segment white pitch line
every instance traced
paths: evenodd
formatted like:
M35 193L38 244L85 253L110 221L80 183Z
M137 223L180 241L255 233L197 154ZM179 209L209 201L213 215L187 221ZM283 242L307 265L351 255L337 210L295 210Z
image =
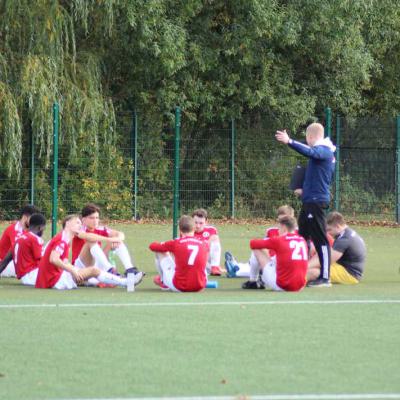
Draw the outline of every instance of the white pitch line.
M365 393L367 394L297 394L289 395L291 394L273 395L253 395L255 396L247 395L225 396L205 396L183 397L157 397L123 398L81 398L59 399L52 399L55 400L377 400L396 399L400 399L400 393L392 393L372 394Z
M65 303L21 304L0 304L0 309L36 308L82 308L117 307L185 307L208 306L242 306L265 305L334 305L369 304L400 304L400 300L394 299L379 300L377 299L370 299L368 300L310 300L276 301L226 301L218 302L214 301L210 302L168 302L118 303Z

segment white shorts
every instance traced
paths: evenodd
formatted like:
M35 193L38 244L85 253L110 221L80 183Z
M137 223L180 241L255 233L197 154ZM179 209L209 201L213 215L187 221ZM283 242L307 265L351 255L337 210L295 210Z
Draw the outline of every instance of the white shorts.
M28 273L27 273L23 276L22 276L20 280L23 285L31 286L35 286L36 281L38 273L39 268L36 268L34 269Z
M62 273L59 279L55 285L52 287L55 289L61 290L65 290L76 289L77 285L72 276L71 273L70 273L66 271L62 271Z
M171 256L167 257L166 257L161 260L160 264L162 271L162 280L164 284L165 285L171 290L177 292L181 292L177 289L176 289L173 283L173 280L175 272L175 263Z
M15 266L14 267L14 262L11 260L8 264L6 268L4 269L0 275L2 277L16 277Z
M283 291L283 289L278 286L276 282L276 259L274 256L265 266L263 269L262 273L261 278L263 282L266 286L274 291Z

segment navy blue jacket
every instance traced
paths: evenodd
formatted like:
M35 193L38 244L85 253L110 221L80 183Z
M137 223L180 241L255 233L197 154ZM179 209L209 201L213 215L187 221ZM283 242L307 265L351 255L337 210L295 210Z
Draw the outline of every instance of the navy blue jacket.
M330 203L330 184L331 184L335 167L335 159L334 154L335 148L328 138L322 140L317 142L315 146L311 147L302 143L290 139L288 145L297 152L309 158L305 174L305 178L303 188L302 199L303 203Z

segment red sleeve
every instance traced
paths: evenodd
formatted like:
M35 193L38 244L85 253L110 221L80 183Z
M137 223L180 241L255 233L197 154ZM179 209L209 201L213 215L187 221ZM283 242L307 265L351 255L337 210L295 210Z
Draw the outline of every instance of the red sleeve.
M60 257L64 254L66 246L66 243L63 241L59 241L54 247L52 251L53 251L57 252L60 256Z
M252 239L250 242L250 248L253 249L275 249L275 247L276 247L274 238L266 238L264 239Z
M10 230L8 226L3 233L0 239L0 255L1 253L4 257L5 256L12 246L12 241L10 237ZM0 258L2 258L1 255ZM3 254L4 252L4 256Z
M166 252L173 251L175 241L173 240L165 242L152 242L149 246L150 250L154 252Z

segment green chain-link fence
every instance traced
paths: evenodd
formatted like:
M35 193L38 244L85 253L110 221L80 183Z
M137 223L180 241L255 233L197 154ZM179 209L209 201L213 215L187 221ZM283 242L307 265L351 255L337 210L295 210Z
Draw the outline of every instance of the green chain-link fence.
M338 118L336 123L335 138L339 146L339 161L335 188L338 192L335 197L334 207L345 214L358 219L366 219L370 220L379 219L395 220L398 200L396 195L398 191L397 166L397 133L396 118L372 118Z
M286 202L298 208L299 202L289 189L290 174L297 163L305 163L307 159L275 141L274 132L283 126L280 118L272 115L260 117L244 116L210 128L189 129L183 112L181 130L179 195L180 213L190 213L194 208L205 207L213 218L271 218L278 206ZM143 120L140 114L130 113L119 113L117 121L117 146L99 143L91 147L82 146L73 154L60 142L58 164L58 216L79 211L86 202L95 202L102 206L105 217L118 220L137 218L172 218L173 205L174 149L174 122L161 119ZM394 118L347 118L333 115L330 135L337 146L337 169L332 187L332 207L355 219L399 221L399 211L399 120ZM23 167L20 176L7 176L6 171L0 166L0 219L11 219L15 217L20 206L33 200L49 217L52 213L52 181L53 167L51 161L44 159L36 148L32 157L30 139L28 134L24 149ZM301 130L305 127L299 127L297 132L292 133L296 139L302 140ZM329 124L329 120L321 116L321 122Z

